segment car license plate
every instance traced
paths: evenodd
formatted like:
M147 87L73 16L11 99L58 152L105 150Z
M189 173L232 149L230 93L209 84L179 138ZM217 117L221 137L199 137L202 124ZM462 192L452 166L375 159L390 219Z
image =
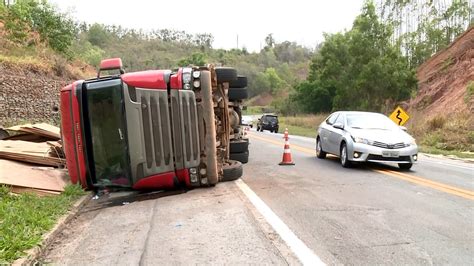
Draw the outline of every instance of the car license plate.
M382 156L385 157L399 157L399 152L397 151L382 151Z

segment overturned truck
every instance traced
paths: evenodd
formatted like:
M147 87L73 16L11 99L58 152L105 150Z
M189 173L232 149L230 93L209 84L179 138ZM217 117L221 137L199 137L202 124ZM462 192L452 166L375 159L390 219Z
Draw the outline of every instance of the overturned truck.
M95 189L106 187L122 187L140 190L169 189L184 187L188 188L214 185L220 181L236 180L243 175L242 164L248 161L248 140L241 124L242 100L247 97L247 78L237 75L236 69L223 67L218 68L211 65L204 67L186 67L175 70L155 70L125 73L120 58L102 60L97 78L75 82L61 89L60 102L62 139L65 151L68 171L72 182L81 184L84 188ZM118 71L116 75L100 76L104 71Z

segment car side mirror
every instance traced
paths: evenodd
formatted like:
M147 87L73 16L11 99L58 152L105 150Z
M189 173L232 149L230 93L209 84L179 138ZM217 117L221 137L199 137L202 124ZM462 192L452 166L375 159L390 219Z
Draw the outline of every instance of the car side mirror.
M332 127L343 130L344 128L343 124L339 123L336 123L332 125L334 126Z
M401 129L406 132L407 132L407 128L404 126L399 126L400 128Z

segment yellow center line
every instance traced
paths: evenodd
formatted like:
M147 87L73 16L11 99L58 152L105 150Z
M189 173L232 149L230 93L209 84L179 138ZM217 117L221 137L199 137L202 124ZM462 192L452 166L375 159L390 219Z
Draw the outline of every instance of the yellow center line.
M427 179L408 174L386 169L381 170L377 169L370 169L376 172L394 177L413 183L424 186L429 187L436 190L444 192L461 197L472 200L474 200L474 191L467 190L452 186L442 183L437 182ZM256 139L277 145L283 146L284 142L280 141L273 140L258 136L253 133L247 134L252 138ZM291 144L290 148L312 155L315 155L315 150Z

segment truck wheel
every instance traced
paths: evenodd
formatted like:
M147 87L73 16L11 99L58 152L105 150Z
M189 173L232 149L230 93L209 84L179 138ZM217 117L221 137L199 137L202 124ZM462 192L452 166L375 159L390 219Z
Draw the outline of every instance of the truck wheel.
M248 150L249 140L247 139L240 139L242 140L232 141L230 143L230 153L239 153L244 152Z
M243 175L243 167L241 163L239 161L229 160L228 164L224 165L223 168L223 177L221 181L225 182L226 181L231 181L235 180L239 178Z
M248 97L248 93L246 88L229 88L228 93L228 97L230 101L240 100L247 99Z
M236 80L232 81L229 83L229 87L236 88L243 88L247 87L248 83L247 77L245 76L238 76Z
M229 82L237 80L237 73L236 69L229 67L216 67L215 69L217 77L217 82L220 83Z
M230 153L230 159L233 160L238 161L244 164L248 162L249 156L249 152L247 151L240 153Z

